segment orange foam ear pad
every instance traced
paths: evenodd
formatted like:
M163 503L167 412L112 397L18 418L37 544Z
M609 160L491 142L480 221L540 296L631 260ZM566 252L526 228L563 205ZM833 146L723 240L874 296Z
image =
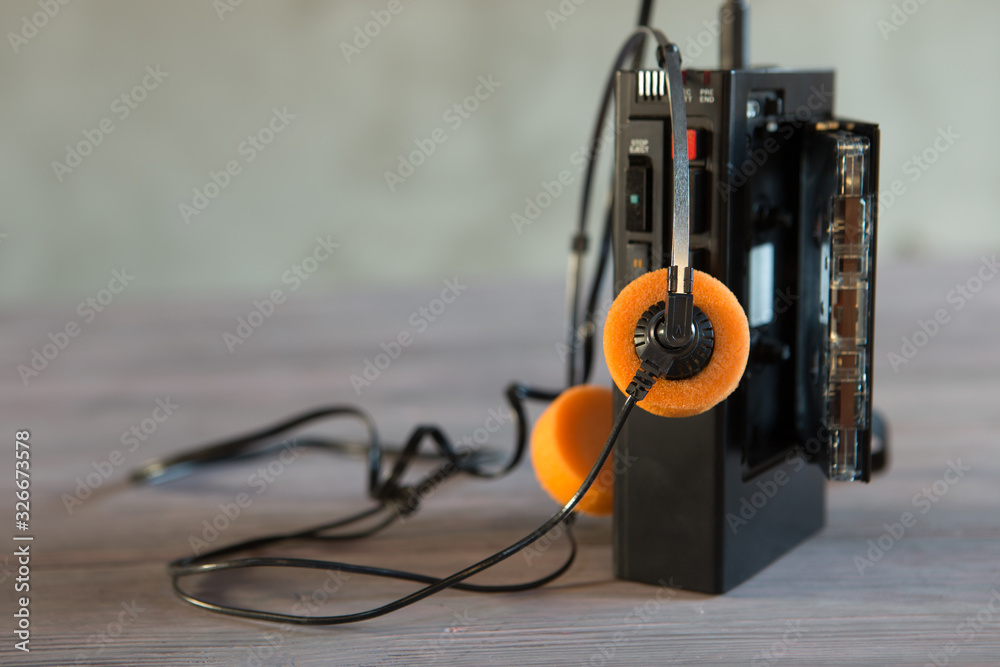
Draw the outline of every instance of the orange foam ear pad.
M695 270L693 274L694 304L704 312L713 326L715 338L713 353L707 366L695 376L681 380L659 379L638 406L654 414L666 417L685 417L700 414L724 400L738 386L746 366L749 350L749 330L747 318L738 300L724 284L706 273ZM639 319L648 308L665 299L667 288L667 268L641 276L625 287L612 304L606 320L603 343L606 362L615 383L624 393L640 365L634 341L634 333Z
M577 491L596 461L611 431L613 418L613 395L609 388L593 385L579 385L566 390L550 405L537 421L531 436L531 457L536 476L544 490L560 505L564 505ZM613 498L613 476L610 457L597 479L577 507L577 511L595 515L611 514Z

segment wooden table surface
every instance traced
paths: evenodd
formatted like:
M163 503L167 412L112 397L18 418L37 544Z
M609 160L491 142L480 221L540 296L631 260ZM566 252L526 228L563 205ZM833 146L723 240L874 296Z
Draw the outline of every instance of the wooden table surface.
M387 617L351 626L293 629L212 614L184 604L173 595L164 567L167 560L190 553L192 541L243 491L253 499L214 541L215 545L329 520L366 506L360 460L317 453L303 453L263 485L251 478L264 459L154 487L136 488L125 482L128 471L148 459L271 422L308 406L357 402L375 414L384 440L397 442L417 422L438 422L457 438L475 433L503 403L502 389L511 378L552 387L563 377L555 345L562 337L562 287L558 284L463 282L468 289L422 330L420 308L428 308L445 286L429 284L394 292L296 293L230 354L222 337L252 308L251 300L152 303L120 297L87 323L74 307L14 308L0 316L4 453L0 495L12 506L15 431L30 429L32 501L29 533L5 527L7 546L0 552L3 604L1 663L16 665L243 665L550 664L861 665L1000 664L1000 280L987 280L969 300L948 293L977 274L980 259L936 265L885 263L880 268L875 398L893 426L893 468L870 485L830 485L828 524L823 532L726 596L712 596L617 581L611 575L610 520L587 518L580 520L581 555L571 572L551 586L527 593L492 595L447 592ZM554 509L526 466L500 481L454 480L436 490L416 516L372 539L324 547L288 547L278 551L446 574L503 547L539 525ZM235 601L264 603L281 612L324 587L324 575L273 572L230 577L222 592ZM321 613L361 610L413 589L415 585L372 580L356 575L341 581L337 596ZM30 654L14 649L15 534L30 534ZM518 556L478 578L483 582L512 582L539 575L560 562L566 546L563 539L532 563ZM26 387L15 369L73 320L81 330ZM403 331L414 340L359 396L349 379ZM888 358L941 309L948 321L896 370ZM898 539L883 536L908 511L917 519ZM503 450L513 438L508 423L485 446ZM162 423L151 421L158 400L177 405ZM349 423L321 428L330 435L358 433ZM135 425L144 439L121 439ZM880 537L887 550L868 554ZM953 465L965 470L959 478L945 472Z

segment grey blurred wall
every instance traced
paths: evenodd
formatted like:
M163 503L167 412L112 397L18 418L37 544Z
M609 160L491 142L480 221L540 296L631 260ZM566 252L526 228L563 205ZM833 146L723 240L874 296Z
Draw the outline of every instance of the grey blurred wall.
M150 2L118 0L5 0L0 6L0 80L3 84L0 165L0 300L75 302L107 284L115 268L132 274L129 297L263 293L289 283L287 271L306 260L309 289L365 283L398 284L457 276L561 276L580 186L574 153L584 145L610 60L635 19L637 3L606 0L475 2L402 0L397 15L386 12L390 0L356 4L318 0L193 0ZM880 121L884 130L882 189L898 183L892 203L883 198L880 257L975 255L1000 246L996 165L1000 4L989 0L758 0L752 3L752 62L796 66L835 66L838 71L838 114ZM659 2L654 21L682 46L686 66L714 67L717 49L711 28L717 2ZM519 233L510 220L566 168L574 180L534 222ZM384 174L435 135L440 142L422 164L391 190ZM328 259L311 263L318 236L337 247ZM452 109L478 90L483 99L464 117ZM378 17L385 23L368 42L355 38ZM81 143L97 145L77 159L66 150ZM911 158L924 153L935 162L919 167Z

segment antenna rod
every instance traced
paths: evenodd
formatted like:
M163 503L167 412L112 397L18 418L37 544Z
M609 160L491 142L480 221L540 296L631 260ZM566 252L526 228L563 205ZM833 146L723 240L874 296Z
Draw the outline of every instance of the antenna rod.
M720 10L721 35L720 40L720 68L724 70L735 70L747 68L749 41L749 9L746 0L726 0Z

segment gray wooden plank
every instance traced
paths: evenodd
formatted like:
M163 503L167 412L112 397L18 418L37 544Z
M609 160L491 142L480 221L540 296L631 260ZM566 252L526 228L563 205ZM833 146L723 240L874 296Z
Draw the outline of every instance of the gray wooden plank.
M304 294L287 303L232 355L220 338L247 309L248 300L189 303L114 303L25 388L13 370L74 314L71 307L24 308L0 314L0 344L8 371L0 380L5 434L27 426L33 433L33 651L15 653L9 640L0 649L0 662L29 665L242 665L543 664L857 664L924 665L955 641L951 664L1000 664L1000 616L988 608L1000 585L1000 409L1000 356L994 344L1000 324L1000 288L988 282L911 360L894 370L888 356L940 308L950 309L948 290L974 273L979 260L933 266L889 264L880 268L875 400L891 421L895 438L891 471L870 485L830 485L828 526L822 533L726 596L709 596L615 581L611 576L609 521L585 517L580 523L581 555L566 578L540 591L503 595L446 593L399 613L358 626L291 629L210 614L182 604L171 592L163 564L189 551L189 540L247 485L257 463L246 464L157 487L136 489L125 483L126 471L148 458L254 427L321 403L357 402L372 410L387 441L398 440L417 422L441 422L454 435L471 434L502 401L502 387L512 378L553 385L563 376L555 346L562 334L561 285L476 284L408 347L380 378L358 396L348 378L408 325L407 318L440 288L426 284L392 292ZM416 517L372 540L323 547L291 545L284 552L447 574L522 536L554 510L526 466L499 482L459 480L439 489ZM290 464L216 540L227 541L327 520L365 505L359 460L309 453ZM108 461L124 431L148 418L156 400L168 397L181 406L71 513L61 498ZM283 608L316 591L321 582L299 574L234 577L230 593ZM353 578L338 590L337 604L360 607L411 589L411 585ZM516 582L555 564L565 545L559 544L535 562L516 557L480 580ZM918 519L861 573L858 562L906 511ZM970 469L923 512L920 498L955 461ZM128 621L102 651L95 639L125 612ZM491 436L488 448L509 448L510 426ZM8 498L12 479L3 476L0 493ZM351 433L349 428L325 426L325 433ZM11 597L9 576L2 584L5 600Z

